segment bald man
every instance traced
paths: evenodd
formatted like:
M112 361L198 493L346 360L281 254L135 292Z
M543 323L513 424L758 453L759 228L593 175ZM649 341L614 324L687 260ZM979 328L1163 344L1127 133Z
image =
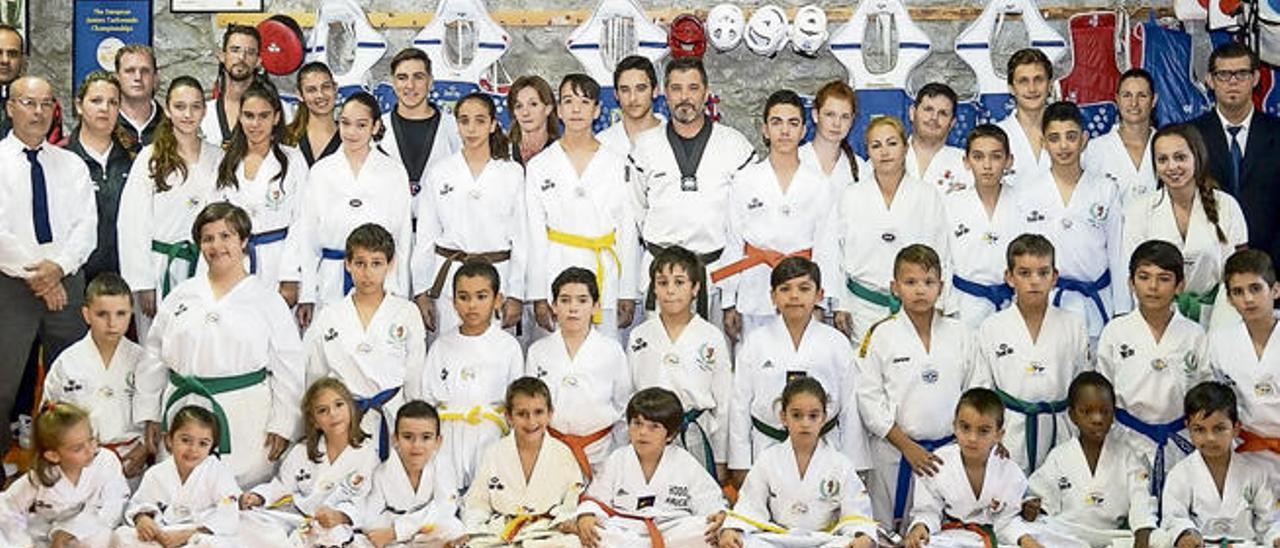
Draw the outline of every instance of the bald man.
M9 417L18 391L29 348L38 341L44 349L45 363L52 363L62 350L85 335L86 329L80 315L85 282L81 269L96 245L97 208L85 206L96 201L87 167L78 156L45 141L55 108L54 88L43 78L20 76L8 86L9 96L3 107L13 129L0 143L0 181L0 215L0 301L6 308L0 319L0 387L0 418ZM0 455L6 451L11 441L10 428L0 428Z

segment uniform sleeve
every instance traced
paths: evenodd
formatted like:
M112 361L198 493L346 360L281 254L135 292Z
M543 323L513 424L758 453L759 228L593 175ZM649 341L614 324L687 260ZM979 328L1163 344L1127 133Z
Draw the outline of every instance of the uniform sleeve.
M848 536L865 535L873 539L877 538L877 523L872 517L872 506L870 497L865 486L854 469L845 469L844 474L841 499L840 516L835 528L835 533Z
M461 513L466 532L473 535L486 532L485 525L495 512L491 501L487 478L498 477L496 462L496 442L484 450L478 466L474 474L474 480L463 497Z
M359 528L363 527L364 510L366 502L373 485L372 478L375 470L380 463L376 449L365 453L366 458L354 475L350 475L339 487L335 488L325 500L324 505L344 514L351 520L354 527Z
M1149 221L1148 215L1149 207L1145 198L1139 197L1131 203L1124 207L1124 217L1121 232L1122 252L1125 257L1131 257L1134 250L1140 245L1149 239L1148 235ZM1113 284L1117 281L1115 272L1112 272Z
M173 318L173 298L160 303L157 313L147 335L145 343L145 355L137 365L135 371L135 393L133 399L133 416L136 423L151 422L162 422L162 396L168 384L167 374L169 369L162 359L166 337L171 329Z
M409 192L409 182L407 177L404 173L403 168L397 165L396 180L404 182L398 188L404 189L402 193L402 199L393 218L399 221L398 225L393 227L387 227L394 237L396 258L395 262L395 278L388 276L384 285L389 293L403 297L407 299L412 297L411 267L413 242L414 235L413 230L412 203L413 198Z
M691 507L695 516L708 516L726 510L726 503L721 487L714 477L692 456L685 453L687 464L686 473L691 476L690 481Z
M1015 544L1025 535L1030 535L1034 538L1034 529L1020 518L1021 504L1021 498L1014 498L1004 504L1002 510L994 514L994 529L998 538L1007 539ZM1025 475L1019 470L1013 477L1002 478L1002 481L1012 482L1010 492L1026 494L1028 482ZM1009 466L1010 469L1017 470L1015 466ZM989 461L988 466L992 466Z
M442 364L446 347L441 345L432 345L432 347L428 350L420 373L407 377L406 386L406 400L420 399L434 405L438 405L442 397L443 391L442 380L440 380ZM413 382L408 382L411 377Z
M711 388L715 406L712 411L713 421L715 426L710 438L715 464L727 464L729 457L729 441L730 437L729 422L732 410L732 401L734 389L734 380L731 357L725 338L719 330L715 328L711 347L716 354L716 367L713 373Z
M421 390L422 380L426 366L428 350L426 339L426 327L416 307L407 302L407 311L404 315L408 333L407 354L405 360L405 384L403 389L407 392L412 388L414 391ZM405 402L420 398L422 393L417 393L413 398L406 392L405 397Z
M290 448L272 480L254 487L247 491L263 497L265 507L269 508L281 501L283 497L294 495L297 490L297 485L293 473L307 460L305 444L296 444Z
M910 524L905 531L909 531L917 525L923 525L930 534L935 534L940 531L943 513L946 506L936 484L940 479L940 474L929 477L922 477L917 480L910 512Z
M1187 473L1189 467L1175 465L1168 474L1161 499L1162 528L1169 534L1170 541L1175 541L1183 533L1189 531L1198 531L1198 527L1191 515L1193 493L1191 479ZM1189 458L1199 458L1194 452Z
M1132 296L1128 285L1125 281L1129 260L1123 238L1123 211L1119 190L1117 186L1112 194L1106 226L1107 250L1112 281L1110 288L1112 295L1112 308L1109 312L1112 316L1132 310Z
M124 476L120 462L113 452L105 455L99 455L91 465L95 475L102 474L101 483L94 495L89 498L81 511L66 521L55 522L50 530L51 533L60 530L65 531L78 539L88 539L111 531L120 523L125 505L129 498L130 492L127 481Z
M994 387L993 358L986 349L985 341L987 332L990 327L985 322L975 336L970 355L972 364L971 376L967 384L968 388L979 387L989 388Z
M136 526L136 518L141 514L150 514L157 517L160 512L160 503L164 502L165 494L163 481L158 477L161 469L157 466L147 470L143 477L138 488L129 500L124 513L124 523L130 526Z
M757 466L748 471L731 514L728 515L723 525L725 529L735 529L745 532L754 532L758 528L742 518L761 522L770 522L774 519L768 508L768 501L771 490L769 474L771 470L762 466Z
M882 344L876 344L887 338L876 330L869 330L865 336L859 354L859 358L855 360L856 382L856 389L855 393L859 411L866 429L874 436L885 438L895 424L897 403L893 401L888 393L883 372L883 357L880 352Z
M319 268L321 256L318 231L319 227L319 216L324 205L323 201L325 192L318 186L322 184L317 171L312 171L307 182L307 190L303 192L303 200L294 224L287 238L287 243L292 250L299 269L299 303L316 303L319 281Z
M824 288L835 288L843 285L839 265L839 230L838 209L836 199L838 195L834 192L829 192L827 196L828 201L826 211L817 225L813 250L813 260L819 267ZM825 306L829 307L834 300L830 298L824 299Z
M736 359L736 368L733 375L733 393L730 400L730 411L728 419L729 433L728 467L733 470L746 470L750 468L753 459L751 437L752 374L754 373L752 365L755 359L752 340L746 339L742 345Z
M79 270L87 260L97 245L98 216L96 207L74 207L81 204L62 204L66 209L77 212L67 234L57 252L51 259L60 266L66 276ZM84 162L77 161L65 163L68 169L67 178L57 183L73 186L75 195L81 197L82 203L93 204L96 200L90 175Z
M736 206L739 202L738 193L743 191L743 185L737 181L743 176L738 172L730 175L732 183L729 188L728 210L726 216L725 245L718 264L727 266L743 258L744 254L744 240L742 232L745 221L742 209ZM723 279L714 285L720 287L721 307L727 309L736 307L737 290L739 285L740 275L734 275Z
M210 513L206 515L200 524L215 535L222 536L236 535L240 526L240 512L238 504L238 500L241 491L230 468L224 464L219 463L215 487L218 498L217 503Z
M839 429L841 433L841 453L849 458L857 470L869 470L872 466L865 429L860 413L855 382L855 372L854 353L848 344L842 344L837 350L837 355L842 363L840 384L841 408L839 412Z
M613 372L612 399L615 409L621 411L625 410L631 397L635 392L634 386L625 354L620 345L613 339L607 336L603 336L609 346L609 352L612 363L611 369ZM614 435L624 434L621 439L625 439L626 424L625 414L620 412L618 420L621 427L614 430Z
M1028 488L1023 500L1039 499L1043 512L1051 516L1060 515L1063 509L1061 491L1058 487L1057 479L1065 475L1059 461L1063 448L1068 446L1064 444L1053 448L1043 462L1031 475L1028 479Z
M1116 337L1115 332L1121 327L1113 321L1102 328L1096 351L1096 370L1114 384L1119 366L1114 340Z
M67 379L65 371L68 366L67 359L71 353L64 350L54 362L44 380L43 389L41 393L42 397L41 406L46 402L68 402L73 403L63 389Z
M616 233L615 244L621 265L619 280L618 296L619 300L633 300L638 297L639 251L639 240L634 207L626 196L625 187L620 187L615 205ZM625 181L620 184L625 185Z
M615 451L604 463L599 473L595 475L589 486L587 487L584 497L577 507L576 516L593 515L602 520L606 519L608 515L600 503L612 504L612 495L623 482L623 460L614 456L619 454Z
M514 179L515 195L513 209L509 214L508 226L511 226L510 243L511 249L509 261L508 276L502 282L507 297L526 301L526 275L530 249L529 234L530 227L527 218L528 211L526 203L527 198L524 187L523 173L514 168L510 171L510 177Z
M143 153L138 156L131 168L120 198L119 210L128 214L118 216L116 225L120 273L134 292L157 289L157 281L153 270L150 244L153 224L153 200L154 184L149 173L149 153Z
M537 162L531 162L525 179L526 213L528 244L528 250L525 280L525 295L529 301L549 300L550 279L548 274L547 256L549 245L546 233L546 214L538 181L541 174Z
M323 330L326 322L327 311L322 311L317 316L310 327L303 335L302 340L305 356L305 374L303 386L309 387L317 380L328 375L329 367L324 351Z
M454 538L464 533L464 528L458 517L458 486L453 474L453 465L441 466L437 463L434 480L432 501L424 507L415 512L411 512L394 518L392 528L394 529L397 541L408 542L420 531L427 527L439 533L445 538Z
M302 154L295 149L294 153L287 155L289 162L287 180L288 187L286 192L294 196L287 201L289 209L289 233L293 231L300 213L302 202L305 198L304 188L309 177L309 169ZM300 278L300 266L297 255L296 240L292 240L287 236L283 243L284 249L283 256L279 264L278 279L282 282L298 282Z
M1071 316L1071 331L1068 337L1073 348L1072 355L1073 378L1081 372L1095 369L1093 352L1089 346L1089 341L1084 318L1079 316Z
M1128 493L1130 504L1128 515L1129 519L1129 528L1134 532L1144 529L1154 529L1158 527L1158 520L1156 512L1158 502L1155 496L1150 493L1147 469L1142 458L1126 446L1124 453L1125 457L1123 462L1125 487Z
M269 328L268 385L272 394L267 428L268 432L277 434L288 440L296 439L301 432L301 413L299 403L302 399L306 368L303 347L292 316L281 297L271 293L263 311Z
M411 262L412 296L415 297L426 292L433 286L437 274L435 267L435 245L442 231L438 213L439 205L437 201L440 194L435 190L439 169L438 164L427 168L421 190L416 197L418 217L413 241Z
M25 474L20 476L5 490L0 495L0 540L26 545L31 545L32 541L28 526L28 521L31 517L29 511L32 506L39 491L33 475Z
M1227 238L1227 243L1233 248L1244 246L1248 244L1248 230L1246 221L1240 205L1236 199L1228 194L1218 192L1218 197L1220 225Z

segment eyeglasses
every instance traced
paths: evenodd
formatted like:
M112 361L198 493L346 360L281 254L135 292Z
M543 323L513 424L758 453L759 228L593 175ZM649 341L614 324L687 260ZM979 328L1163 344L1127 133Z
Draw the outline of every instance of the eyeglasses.
M23 97L16 99L16 102L25 109L30 110L34 110L38 107L44 110L52 110L55 106L55 102L52 100L38 100L27 97Z
M1225 83L1234 81L1239 82L1246 81L1251 78L1254 72L1252 69L1241 69L1237 70L1217 70L1210 73L1216 81L1220 83Z

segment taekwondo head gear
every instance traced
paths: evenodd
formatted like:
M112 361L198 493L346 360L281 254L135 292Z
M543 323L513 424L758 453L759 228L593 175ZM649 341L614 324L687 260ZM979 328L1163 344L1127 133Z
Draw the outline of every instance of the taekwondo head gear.
M668 43L670 50L670 54L673 58L692 57L702 57L706 48L706 33L702 22L695 16L691 14L682 14L674 19L671 25L668 36Z
M779 7L775 5L767 5L759 8L753 13L747 24L744 34L744 40L751 51L759 55L771 57L784 48L788 41L789 27L787 21L786 13Z
M718 51L728 51L736 48L742 39L745 25L745 17L743 11L735 4L721 4L714 7L708 14L706 24L710 42Z
M808 57L816 57L823 44L827 41L829 34L827 29L828 19L823 9L815 5L810 4L799 9L793 22L790 32L791 47L795 52Z
M304 56L304 37L301 27L290 17L283 15L275 15L258 23L257 28L262 41L260 55L262 65L266 72L273 75L287 75L298 69L302 64Z

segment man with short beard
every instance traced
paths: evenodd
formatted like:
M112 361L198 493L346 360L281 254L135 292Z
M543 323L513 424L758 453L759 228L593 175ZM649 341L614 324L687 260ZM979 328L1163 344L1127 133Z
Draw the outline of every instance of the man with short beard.
M704 112L709 91L705 69L701 59L694 57L672 59L665 67L665 93L671 119L664 130L643 132L636 136L631 157L637 172L631 176L640 209L637 214L644 248L639 287L648 287L648 266L656 254L666 247L678 245L697 253L711 272L717 265L726 242L727 204L732 175L754 158L754 148L741 133L727 126L712 122ZM699 309L712 316L712 323L722 324L718 291L713 290L708 297L699 297ZM646 309L653 310L654 301L651 291L646 301ZM725 303L726 309L734 303Z
M906 171L909 176L935 186L944 194L962 190L971 184L972 177L964 162L965 150L945 144L946 139L954 125L957 100L957 95L949 85L934 82L927 84L920 89L913 104L908 111L912 128L906 159Z
M17 29L9 25L0 24L0 105L9 99L9 85L25 73L25 45L23 36ZM46 139L51 143L61 143L64 138L62 130L62 108L55 98L54 108L51 115L51 122L47 131ZM12 121L4 109L0 107L0 137L7 135L12 127Z
M154 51L150 47L139 44L130 44L118 50L115 57L115 74L120 84L121 96L119 115L119 125L133 137L136 152L152 141L153 133L165 116L162 107L154 97L156 87L157 73Z
M201 130L206 141L219 146L224 146L229 141L238 122L241 96L258 75L261 65L260 49L261 39L256 27L232 24L227 27L223 37L222 50L217 54L220 64L217 99L208 101L201 125Z

